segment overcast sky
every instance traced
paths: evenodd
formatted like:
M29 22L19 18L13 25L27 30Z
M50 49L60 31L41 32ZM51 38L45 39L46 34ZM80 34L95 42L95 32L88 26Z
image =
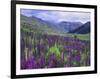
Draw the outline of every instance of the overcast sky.
M76 12L62 11L54 11L50 10L52 11L48 10L41 10L27 9L21 9L21 14L22 14L29 17L32 16L34 16L42 19L43 20L54 22L67 21L74 22L78 22L87 23L85 22L90 21L90 13L86 12L88 13L84 12Z

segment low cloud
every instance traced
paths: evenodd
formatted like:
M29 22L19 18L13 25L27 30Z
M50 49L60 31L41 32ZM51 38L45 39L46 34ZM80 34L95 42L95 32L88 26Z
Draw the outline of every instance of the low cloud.
M30 9L32 10L28 9L21 9L21 14L22 14L29 17L30 16L34 16L42 19L48 21L58 22L62 21L66 21L79 22L86 23L84 22L90 21L90 13L88 12L76 12L62 11L54 11L40 10L34 10Z

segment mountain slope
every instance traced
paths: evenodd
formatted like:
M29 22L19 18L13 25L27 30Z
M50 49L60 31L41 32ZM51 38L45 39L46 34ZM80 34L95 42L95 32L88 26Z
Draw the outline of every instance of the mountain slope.
M54 26L51 26L46 22L36 17L31 16L33 17L29 17L22 15L21 16L21 25L22 29L30 30L30 29L34 31L41 32L56 32L56 29L55 31ZM51 28L52 27L54 28Z
M71 22L63 21L59 23L59 26L63 28L61 29L66 33L72 30L74 30L82 25L82 23L80 22Z
M53 23L46 21L45 21L41 19L34 16L29 17L22 15L21 16L20 20L21 18L21 29L25 31L29 31L40 32L47 33L52 34L50 33L55 34L59 34L57 35L61 34L72 33L77 33L82 34L89 33L90 32L89 28L90 30L90 22L85 24L83 24L80 22L70 22L64 21L57 23L51 22Z
M90 33L90 22L88 22L84 24L80 27L72 31L70 31L70 33L74 33L81 34L85 34Z

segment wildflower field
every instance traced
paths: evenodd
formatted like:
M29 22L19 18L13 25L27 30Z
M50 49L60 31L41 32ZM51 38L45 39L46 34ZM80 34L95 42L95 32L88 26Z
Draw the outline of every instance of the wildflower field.
M90 44L89 40L80 40L76 34L74 37L74 35L70 37L64 36L54 35L50 35L46 33L45 34L33 32L28 32L22 31L21 34L21 69L30 69L45 68L49 68L66 67L72 67L89 66L90 64Z
M51 68L76 67L83 67L90 66L91 64L90 49L91 43L90 45L91 24L90 13L86 12L63 11L49 10L43 10L25 9L21 9L20 12L20 50L20 68L23 69L36 69L47 68Z

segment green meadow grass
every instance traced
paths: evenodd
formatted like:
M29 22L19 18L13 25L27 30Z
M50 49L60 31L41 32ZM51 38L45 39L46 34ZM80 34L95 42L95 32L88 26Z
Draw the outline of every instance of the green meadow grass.
M66 34L66 36L72 37L76 37L80 39L80 40L84 40L89 41L90 39L90 34Z
M37 29L33 29L29 28L31 29L23 27L20 29L26 32L32 32L43 33L47 33L49 35L57 35L67 37L76 37L80 39L80 40L84 40L89 41L90 39L90 34L89 33L87 34L81 34L69 33L57 32L55 32L49 29L45 31L44 31L40 29L41 30Z

